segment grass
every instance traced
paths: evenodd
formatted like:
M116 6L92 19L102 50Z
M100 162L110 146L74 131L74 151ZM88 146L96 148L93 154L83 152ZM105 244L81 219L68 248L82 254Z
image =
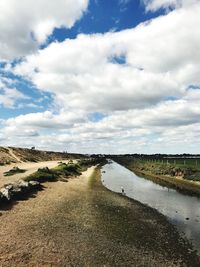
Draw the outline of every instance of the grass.
M41 182L49 181L53 181L57 179L58 177L54 171L49 169L48 167L44 168L40 168L34 173L30 175L23 179L26 181L37 181L43 183Z
M71 163L65 164L67 163L60 163L58 166L52 169L57 175L63 175L67 176L74 175L80 175L83 170L80 166L79 164Z
M67 177L73 176L77 176L81 175L82 172L87 170L87 168L92 166L95 165L96 165L97 161L92 159L88 159L90 160L80 160L76 163L73 163L71 160L70 162L66 164L66 163L59 162L59 165L56 167L52 169L47 168L41 168L39 169L34 173L30 175L23 180L27 181L37 181L42 183L46 181L54 181L58 179L69 178Z
M6 172L4 172L4 176L11 176L19 173L23 173L27 171L26 170L18 168L19 167L13 167L12 169Z
M150 179L160 184L164 184L170 187L176 188L178 190L192 194L200 195L200 184L198 183L200 180L200 170L194 168L190 168L185 166L183 167L175 166L170 163L166 164L144 160L138 160L131 158L123 157L114 159L118 163L124 166L138 174L138 176L146 176L146 178Z
M172 159L174 158L167 158L169 159L156 160L156 162L166 164L164 165L168 164L173 165L179 167L195 167L200 169L200 158L178 158Z
M156 175L166 175L174 177L180 177L186 180L196 181L200 181L200 169L197 165L193 166L190 164L193 162L183 164L172 162L168 162L167 164L161 161L152 161L142 160L128 159L124 159L122 160L126 162L126 164L131 165L135 168L142 171L149 172Z
M97 166L94 170L89 179L88 184L90 188L93 188L96 183L97 178L98 179L100 180L101 176L101 171L100 166Z
M37 162L39 161L35 158L30 156L26 157L24 157L23 160L26 161L33 162Z

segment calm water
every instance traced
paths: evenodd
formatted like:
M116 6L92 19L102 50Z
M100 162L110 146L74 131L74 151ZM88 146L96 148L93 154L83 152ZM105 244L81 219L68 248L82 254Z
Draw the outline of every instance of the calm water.
M184 195L180 193L173 189L168 189L167 187L163 187L151 181L141 177L139 177L124 167L114 162L110 164L105 165L102 169L102 182L104 186L111 190L115 192L122 192L122 186L127 196L156 209L161 213L165 215L177 228L179 232L183 233L192 243L195 249L197 249L200 255L200 198Z

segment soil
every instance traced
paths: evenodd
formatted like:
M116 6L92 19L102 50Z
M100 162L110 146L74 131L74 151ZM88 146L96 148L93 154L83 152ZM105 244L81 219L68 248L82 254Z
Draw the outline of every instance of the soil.
M154 210L134 201L112 192L103 187L100 181L100 172L92 167L80 177L69 179L69 182L57 182L45 183L45 190L38 192L38 195L25 201L20 201L8 210L1 211L0 238L0 266L4 267L43 266L81 266L89 267L107 266L161 267L186 266L195 267L200 266L200 261L196 254L192 250L189 244L180 238L174 227L161 215Z
M53 168L57 166L58 165L58 161L46 161L42 162L36 162L38 163L33 162L13 163L9 165L1 166L0 167L0 188L4 186L5 184L12 183L29 175L37 171L39 167L40 168L46 167L51 168ZM20 169L26 170L26 172L22 173L18 173L14 175L10 176L4 176L4 172L7 172L13 168L13 167L17 167ZM68 160L64 160L61 162L65 162L66 163L70 161Z

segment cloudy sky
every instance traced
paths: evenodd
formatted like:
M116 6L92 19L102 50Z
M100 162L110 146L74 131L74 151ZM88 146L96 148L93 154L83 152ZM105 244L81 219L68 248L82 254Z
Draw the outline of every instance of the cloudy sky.
M0 145L8 145L26 147L35 146L39 149L89 153L200 153L200 0L58 0L54 1L44 0L0 0Z

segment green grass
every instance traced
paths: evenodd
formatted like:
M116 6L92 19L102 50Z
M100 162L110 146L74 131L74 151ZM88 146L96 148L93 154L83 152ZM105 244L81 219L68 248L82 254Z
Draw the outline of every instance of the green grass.
M33 162L37 162L39 161L35 158L30 156L26 157L24 157L23 160L26 161Z
M80 166L79 164L71 163L65 164L67 163L60 163L58 166L52 169L56 174L60 175L64 175L68 176L73 175L80 175L83 170Z
M27 171L26 170L18 168L19 167L13 167L12 169L6 172L4 172L4 176L11 176L19 173L23 173Z
M178 167L184 167L186 168L190 167L200 169L200 158L166 158L162 159L143 159L138 161L146 163L151 163L162 164L163 166L168 165L172 165Z
M34 173L28 176L23 180L28 181L37 181L39 182L52 181L56 180L58 177L54 171L49 169L49 168L45 167L47 168L40 168Z
M128 159L122 159L126 165L128 165L133 168L137 169L141 171L146 171L156 175L168 175L173 177L176 176L182 177L187 180L200 181L200 169L197 165L193 166L192 164L194 164L194 160L189 162L185 161L185 164L181 164L181 161L177 163L177 160L166 163L161 160L162 161L154 160L148 160Z
M147 178L159 183L168 183L174 187L182 191L186 191L190 193L200 194L200 187L197 181L200 181L200 170L198 169L184 166L184 167L175 166L171 164L166 164L144 160L132 159L134 158L121 157L114 160L120 164L124 166L134 172L139 176L142 174L142 178L144 174Z
M54 181L60 178L66 178L72 176L77 176L82 175L80 174L88 168L82 163L82 166L78 163L69 162L68 164L60 162L58 166L52 169L47 168L41 168L39 169L34 173L25 178L26 181L32 181L32 180L40 182L50 181Z
M99 160L95 159L82 159L84 160L79 160L76 164L71 161L67 163L59 162L59 165L52 169L47 168L41 168L39 169L34 173L30 175L23 180L28 181L37 181L42 183L46 181L54 181L59 179L62 180L71 176L77 176L82 175L80 174L88 169L86 168L92 167L90 166L96 165Z

